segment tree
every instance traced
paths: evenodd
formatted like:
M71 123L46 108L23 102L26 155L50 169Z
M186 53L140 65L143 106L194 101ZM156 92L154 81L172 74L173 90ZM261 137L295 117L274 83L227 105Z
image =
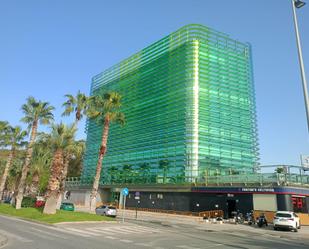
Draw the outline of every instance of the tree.
M141 173L142 171L143 180L144 182L148 182L148 180L150 169L150 164L145 162L139 165L139 166Z
M163 170L163 183L166 183L167 173L169 166L169 161L167 159L163 159L159 161L159 169Z
M43 212L45 214L55 214L56 212L57 202L59 198L61 179L62 181L62 172L64 169L64 157L67 150L71 147L74 142L74 138L76 130L75 125L67 126L61 123L59 125L53 124L51 127L50 143L51 143L53 153L53 157L50 169L51 172L47 187L46 200L45 206Z
M87 112L89 104L89 98L84 94L79 91L78 92L75 98L74 96L69 94L65 95L65 96L67 99L67 101L63 103L63 107L65 107L65 109L62 115L64 116L68 116L72 113L74 112L75 114L75 126L77 126L78 122L84 117L82 116L87 114Z
M103 125L102 135L101 140L101 147L100 145L98 160L96 168L96 172L93 184L93 186L90 198L90 210L94 213L96 206L96 201L101 173L103 159L106 153L110 124L114 122L124 125L125 119L124 114L119 111L121 106L121 95L116 92L109 92L101 95L97 95L91 98L90 109L88 110L88 114L89 118L95 120Z
M63 103L63 107L65 107L65 109L63 113L62 112L62 116L68 116L72 113L75 113L75 118L74 125L77 129L78 122L83 118L83 115L86 115L89 105L89 98L84 94L79 91L78 92L76 96L74 96L70 94L64 95L67 99L67 101ZM68 150L66 155L64 155L64 169L62 173L62 177L60 189L60 193L58 202L57 207L59 209L61 204L62 198L65 188L65 182L67 175L69 169L70 161L76 157L77 156L71 153L80 153L83 148L81 147L82 143L76 143L74 147L75 151L70 151Z
M55 108L52 106L50 106L48 102L37 101L34 97L28 97L26 104L22 105L22 109L24 116L21 121L28 124L28 129L31 130L30 138L29 143L27 147L26 156L23 167L20 182L18 188L18 193L16 199L16 209L20 209L23 197L25 186L26 180L30 167L30 163L32 158L33 148L37 133L39 123L43 125L49 124L53 120L53 116L52 112Z
M110 184L112 184L116 182L117 182L118 178L118 172L117 167L113 166L109 168L108 167L108 171L110 176Z
M285 173L285 169L283 167L279 167L275 169L275 173L281 174Z
M78 158L82 158L83 153L84 151L85 145L83 141L75 141L73 140L71 144L64 150L64 168L62 171L62 172L59 190L59 195L57 203L57 209L60 209L61 204L63 195L65 190L65 183L69 168L70 163L73 159ZM73 127L76 131L76 126L74 123Z
M33 155L31 163L31 167L30 171L31 175L31 182L28 191L30 196L35 197L39 192L43 192L46 189L48 180L49 172L49 168L51 164L52 156L51 148L50 143L50 135L45 133L38 134L38 138L34 146Z
M126 165L123 165L124 181L126 183L131 183L132 181L132 175L133 165L129 164L125 164Z
M7 121L0 121L0 145L1 147L5 146L5 142L7 135L8 130L9 132L10 127Z
M24 155L21 154L23 153L16 153L15 160L14 160L8 175L6 187L10 192L14 192L13 198L13 202L14 204L14 200L18 191L18 186L21 176L22 168L24 160Z
M25 143L24 139L27 134L27 132L22 130L20 126L17 126L13 127L8 127L5 135L3 135L3 142L6 146L10 146L10 150L2 176L0 184L0 199L1 201L4 189L6 183L10 168L11 168L14 158L16 149L17 149L24 146L26 144Z
M79 141L75 141L72 150L73 150L71 159L69 163L68 171L67 176L70 177L78 177L81 175L83 166L83 157L85 150L85 141L83 140L77 140Z

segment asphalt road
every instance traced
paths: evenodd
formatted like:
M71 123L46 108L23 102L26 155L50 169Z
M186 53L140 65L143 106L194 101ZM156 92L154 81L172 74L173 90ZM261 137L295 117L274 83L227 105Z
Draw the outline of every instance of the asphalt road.
M253 249L258 248L278 248L282 249L289 248L309 248L309 240L293 238L293 232L286 238L282 238L268 234L258 234L244 230L218 231L206 229L202 229L193 225L166 225L142 222L110 223L91 223L65 224L54 226L45 225L7 217L0 216L0 234L5 234L8 238L8 244L3 247L6 249L96 249L148 249L193 249L214 248L216 249L229 248Z

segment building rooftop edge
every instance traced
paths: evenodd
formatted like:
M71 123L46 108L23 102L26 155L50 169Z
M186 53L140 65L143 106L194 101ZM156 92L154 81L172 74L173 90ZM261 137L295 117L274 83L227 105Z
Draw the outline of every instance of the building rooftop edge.
M232 39L229 35L211 28L207 26L200 24L195 23L191 23L183 26L178 29L177 30L170 33L169 34L145 47L120 61L112 66L109 67L92 77L92 83L93 85L93 81L100 77L106 73L113 70L118 67L125 61L129 61L129 60L134 58L135 57L140 53L161 42L168 38L168 37L179 34L182 35L184 34L184 31L194 31L197 29L203 29L216 35L225 39L227 39L242 45L246 47L251 47L251 44L248 42L241 42L236 39ZM186 32L187 39L188 38L197 38L195 33Z

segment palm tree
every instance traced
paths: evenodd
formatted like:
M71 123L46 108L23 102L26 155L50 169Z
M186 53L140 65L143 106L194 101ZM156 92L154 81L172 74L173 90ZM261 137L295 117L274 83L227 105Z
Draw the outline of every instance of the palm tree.
M0 146L5 146L5 142L7 135L8 130L9 132L10 127L7 121L0 121Z
M83 115L86 115L88 107L89 102L89 98L84 94L79 91L78 92L75 98L72 94L70 94L65 95L66 99L67 97L67 101L63 103L63 105L65 108L64 112L63 112L62 116L68 116L72 113L74 112L75 114L75 125L76 127L78 123L83 117Z
M89 104L89 98L84 94L79 91L78 92L76 96L74 96L70 94L64 95L67 99L67 101L63 103L62 107L66 107L63 113L62 112L62 116L68 116L72 113L74 112L75 114L75 118L74 125L77 129L78 122L84 117L82 116L87 114L87 112ZM60 194L57 206L59 210L62 199L62 196L64 192L65 186L65 178L66 180L69 164L71 160L74 156L70 151L67 152L69 153L64 156L64 169L62 173L61 188ZM80 143L76 143L75 150L80 150L78 151L74 151L78 153L80 152L82 148Z
M30 173L31 173L31 183L29 187L29 195L33 197L34 197L39 193L40 185L43 185L42 182L45 181L44 186L46 183L46 178L49 174L49 167L51 163L52 157L49 135L50 134L48 134L43 133L38 136L38 139L34 145L33 157L32 157Z
M52 129L50 137L50 142L52 147L53 153L53 157L50 169L51 171L47 189L46 198L46 203L43 212L45 214L55 214L56 212L57 202L59 198L60 185L62 178L62 174L61 174L64 169L64 161L65 151L73 145L76 129L74 124L68 127L61 123L58 125L52 125L51 129Z
M79 141L75 141L73 147L73 151L71 159L69 163L68 171L67 176L72 177L78 177L80 176L82 172L83 162L83 157L85 150L85 141L83 140L77 140ZM76 149L75 147L76 145Z
M150 170L150 164L145 162L143 164L142 162L139 166L141 173L142 171L143 180L145 183L148 182L148 178Z
M131 180L132 176L131 178L132 175L133 165L129 164L125 164L124 166L123 164L124 181L126 183L130 183L132 179Z
M27 175L29 171L31 159L32 159L33 145L35 141L38 127L39 123L44 125L48 124L53 120L53 116L52 112L55 108L52 106L50 106L48 102L37 101L34 97L28 97L26 104L22 105L22 110L25 116L20 120L28 124L28 129L31 130L30 140L27 148L25 161L23 166L22 173L18 189L18 193L16 199L16 209L20 209L23 197L25 186Z
M11 147L6 163L0 184L0 199L1 201L5 185L8 175L10 169L14 159L16 149L17 149L25 145L25 143L24 139L27 134L27 132L22 130L20 126L15 126L17 127L11 127L7 128L7 132L4 139L3 140L6 145Z
M117 182L117 177L118 179L117 174L118 176L117 172L118 173L117 171L117 167L113 166L109 168L108 167L108 171L110 176L110 184L112 184L116 182Z
M14 193L14 195L12 197L12 203L15 203L16 195L18 191L18 186L21 176L22 169L24 158L24 156L20 153L16 153L16 156L14 161L9 172L8 179L7 177L7 182L6 186L9 191Z
M169 161L167 159L163 159L159 161L159 169L162 169L163 171L163 183L166 183L167 173L169 166Z
M101 142L96 170L95 178L94 179L93 186L90 198L90 211L94 211L96 207L96 199L98 191L99 183L101 172L103 159L106 153L110 124L114 122L124 125L125 117L123 113L119 112L121 105L121 95L116 92L110 92L90 98L91 102L89 112L88 110L88 115L90 119L94 119L98 122L103 123L103 126Z
M72 141L72 142L64 151L64 168L61 175L61 178L59 190L59 195L57 203L57 209L60 209L61 204L63 195L65 190L65 181L68 173L69 165L73 158L82 157L82 155L84 151L84 145L85 147L84 141ZM76 129L75 127L76 127L74 123L73 127Z

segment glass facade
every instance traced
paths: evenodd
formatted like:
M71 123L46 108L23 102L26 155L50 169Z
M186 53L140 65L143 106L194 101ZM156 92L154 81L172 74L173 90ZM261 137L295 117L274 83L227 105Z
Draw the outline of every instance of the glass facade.
M204 176L251 173L258 162L258 152L254 88L250 45L231 39L229 36L201 25L191 24L181 28L93 78L91 88L91 95L97 94L101 91L118 91L123 97L123 104L121 110L126 116L126 125L122 127L112 123L110 130L107 152L103 162L101 184L113 184L130 183L134 184L163 183L189 183L203 181ZM102 127L94 121L88 120L86 128L87 134L86 150L82 178L83 182L92 181L95 171L101 139Z

